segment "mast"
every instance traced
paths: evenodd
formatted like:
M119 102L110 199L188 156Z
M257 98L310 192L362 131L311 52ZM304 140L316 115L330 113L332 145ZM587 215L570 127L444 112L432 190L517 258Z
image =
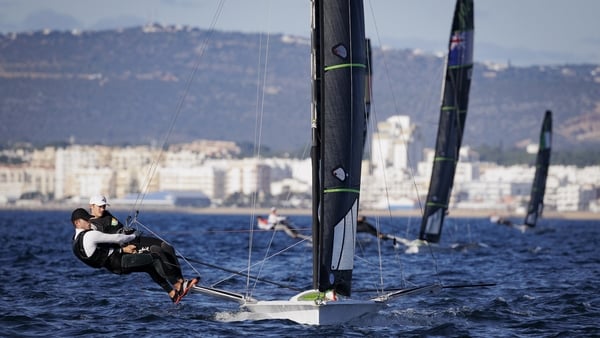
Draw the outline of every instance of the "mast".
M473 0L457 0L451 30L444 78L442 100L434 160L430 184L421 225L419 239L435 243L439 242L444 218L447 211L462 140L466 118L473 63L474 20L473 9Z
M538 218L541 217L543 210L543 200L545 192L546 182L547 178L551 152L552 134L552 112L548 110L545 114L540 133L539 146L536 158L536 169L533 183L531 191L531 195L524 223L528 226L533 227L535 226Z
M365 82L365 123L363 137L363 152L365 148L368 132L368 127L370 116L371 109L372 91L372 59L371 40L367 38L366 41L366 56L367 66Z
M317 265L313 269L314 273L313 282L320 291L332 290L342 295L350 296L355 243L363 147L363 135L365 123L365 89L366 55L363 5L362 0L329 0L325 1L313 0L312 63L313 110L312 115L313 210L313 260Z
M319 207L321 194L319 170L320 156L320 142L319 113L321 110L321 94L322 90L321 83L321 74L318 70L322 68L321 63L322 58L320 45L322 40L321 30L318 28L323 26L322 17L321 1L317 0L312 0L312 7L311 42L311 70L312 90L311 113L311 122L312 140L311 151L312 173L312 231L313 253L313 289L318 289L319 277L320 248L321 244L320 238Z

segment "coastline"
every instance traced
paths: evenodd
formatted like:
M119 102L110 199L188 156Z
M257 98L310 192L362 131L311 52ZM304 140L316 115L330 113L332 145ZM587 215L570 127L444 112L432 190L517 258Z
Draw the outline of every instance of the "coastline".
M156 212L160 211L210 215L268 215L270 211L269 208L236 208L230 207L210 208L183 207L165 206L161 207L157 206L140 208L140 211ZM21 205L0 205L0 212L5 211L28 211L26 210L70 211L78 207L87 207L87 205L65 204L53 204L32 203ZM498 215L503 217L513 219L520 219L525 215L507 213L503 213L496 210L477 210L455 209L449 211L448 218L488 218L492 215ZM572 211L566 212L546 211L542 218L552 219L593 220L600 220L600 213L585 211ZM369 217L422 217L421 211L417 209L409 210L364 210L359 213ZM311 215L311 209L306 209L277 208L280 214L288 216L307 216ZM131 211L131 206L116 206L111 205L109 209L120 211Z

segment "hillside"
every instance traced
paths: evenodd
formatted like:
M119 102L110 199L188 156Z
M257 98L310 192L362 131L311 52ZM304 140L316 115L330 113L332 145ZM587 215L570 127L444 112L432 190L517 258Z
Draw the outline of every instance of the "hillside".
M265 62L266 36L228 32L211 32L187 27L182 29L154 25L113 31L83 32L38 32L0 35L0 144L31 142L35 144L59 143L73 140L78 143L131 144L162 142L175 115L177 119L168 140L172 143L201 138L254 143L257 117L257 103L264 95L264 103L258 103L263 112L262 143L272 149L291 150L304 146L310 140L310 47L307 39L275 35L269 37L268 56ZM544 111L550 109L554 111L555 147L565 149L576 146L598 145L600 141L600 67L596 65L558 65L550 67L496 67L477 63L475 67L464 144L512 147L527 139L536 139ZM439 111L443 58L407 50L384 50L374 47L374 118L376 123L396 114L408 115L420 126L426 146L433 147Z

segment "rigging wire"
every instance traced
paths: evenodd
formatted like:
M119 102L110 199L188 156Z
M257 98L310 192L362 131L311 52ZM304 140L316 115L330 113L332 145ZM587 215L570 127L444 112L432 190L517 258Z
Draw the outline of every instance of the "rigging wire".
M173 114L166 133L160 146L156 157L150 166L134 203L128 217L127 225L129 226L129 222L132 214L136 214L133 218L133 224L137 224L143 226L149 232L158 238L168 243L154 232L148 227L137 221L137 216L139 212L138 208L142 203L149 189L149 187L156 172L175 124L182 110L182 108L189 92L195 76L198 71L206 49L210 42L214 33L216 24L222 12L224 6L225 0L220 0L210 23L207 34L199 49L199 55L197 61L194 66L191 73L186 82L183 93L176 106L174 114ZM185 262L197 273L199 272L187 261Z
M191 86L200 66L202 58L214 33L217 21L223 10L225 0L220 0L216 11L209 26L207 35L199 49L199 57L193 68L191 73L186 82L183 93L176 106L175 111L171 118L167 131L159 148L157 156L150 166L147 173L139 193L132 208L132 212L142 203L148 192L149 187L155 174L166 147L167 143L183 107L183 105L190 91Z
M415 179L413 159L409 151L407 155L409 174L412 180L414 188L416 192L417 202L422 215L424 210L423 204L421 200L421 196L419 193L419 187ZM373 2L369 1L369 5L371 14L373 18L372 20L375 27L375 29L377 40L380 46L383 46L380 36L376 18L375 17L375 11L373 8L372 3ZM389 76L389 64L387 61L386 54L382 53L383 64L385 69L385 77L388 83L389 88L393 88L393 82ZM397 97L394 90L391 91L392 100L394 107L394 111L398 112L400 111ZM408 133L405 133L402 129L401 125L401 136L405 138L403 143L408 143ZM432 92L435 85L433 81L428 81L430 84L429 89L426 93ZM443 94L443 85L441 88ZM408 227L407 230L408 233Z
M410 153L407 153L407 157L409 173L413 183L416 193L418 204L422 215L423 211L423 208L420 196L413 169L412 170L413 165ZM392 89L394 88L392 79L390 77L389 64L386 57L386 53L382 53L383 66L385 70L384 75L387 81L388 87ZM380 46L383 46L380 36L374 9L371 1L368 1L371 15L372 15L373 24L375 28L375 35ZM395 112L401 112L395 90L391 90L392 99ZM401 130L401 136L404 137L403 142L407 144L409 140L407 138L408 133L406 133L402 130L402 126L400 126ZM389 202L389 191L385 185L386 197ZM384 173L384 180L386 179L385 170L385 165L381 165ZM391 218L391 210L388 202L388 211ZM375 127L373 123L371 126L374 132ZM376 118L378 112L373 111ZM383 159L382 154L380 154L380 158ZM379 150L381 151L382 147L380 145Z
M240 276L247 277L248 273L243 271L247 270L238 271L213 264L195 259L190 258L178 255L178 259L179 258L198 264L217 270L227 272L233 275L227 278L211 284L211 287L215 287L219 284L236 276ZM251 275L250 278L255 280L259 282L270 284L295 291L302 291L300 289L281 283Z
M158 153L155 159L151 164L145 178L131 211L130 210L130 215L141 205L148 191L151 182L159 165L169 138L176 122L180 114L185 101L188 95L195 76L198 71L206 49L214 33L216 24L222 12L225 0L220 0L216 11L209 26L208 32L206 37L200 46L198 59L193 68L191 73L186 82L183 93L176 106L174 114L173 114L165 135L161 144L160 144Z
M172 245L167 240L163 238L155 232L153 231L147 226L137 220L137 213L136 211L136 215L133 219L131 224L137 225L136 226L136 228L139 227L143 228L155 237L160 240L171 246L174 250L177 255L181 257L184 261L194 272L197 276L201 276L198 270L187 260L183 254Z
M237 274L242 274L243 271L247 271L248 275L252 267L263 264L267 261L286 252L299 245L305 242L306 238L288 246L277 252L270 255L265 255L264 259L251 265L245 269L239 271L228 277L222 279L212 284L212 286L216 286L232 278ZM256 278L258 279L261 278L259 274L255 276L252 276L253 279ZM286 287L289 288L291 287Z
M259 34L259 43L257 65L257 78L255 112L254 141L254 157L258 162L261 158L261 154L263 123L265 107L265 90L267 81L270 40L270 29L266 29L266 41L264 49L264 61L263 58L263 34ZM252 266L253 231L256 220L255 210L257 209L259 191L260 187L255 190L252 195L252 212L251 212L248 225L250 234L248 239L249 243L248 258L247 262L248 266L248 272L246 280L246 295L248 298L251 294L250 287L251 279L250 270ZM268 6L267 13L267 28L270 24L271 14L271 6ZM262 264L259 270L259 277L262 270ZM252 289L256 288L256 281ZM271 243L268 244L270 248Z
M254 158L258 161L262 159L263 125L265 114L266 98L269 69L271 39L270 28L261 30L268 33L259 35L259 56L257 60L256 94L255 115L254 138ZM264 230L255 230L256 218L256 210L258 209L259 189L252 194L251 209L248 228L249 236L248 265L246 277L246 296L250 298L256 287L257 282L261 281L260 276L267 261L277 255L268 256L274 242L274 237L278 232L275 230L265 230L273 232L264 257L257 263L252 264L252 251L255 231L266 231ZM272 2L268 2L266 26L270 26L271 18L271 6ZM255 279L250 273L251 269L258 265L258 272ZM304 239L288 247L289 249L307 240ZM304 149L304 154L306 154L310 145L308 142ZM286 200L290 200L291 192L288 190ZM250 286L252 278L254 281L254 285ZM303 229L296 229L300 231Z
M419 192L418 184L415 179L415 175L413 169L413 165L410 153L407 153L408 168L411 179L416 192L417 200L421 216L424 212L424 209ZM393 83L390 77L389 65L385 53L382 53L382 62L385 70L384 75L387 81L389 88L394 88ZM372 1L368 1L369 6L373 21L373 24L375 28L375 35L380 46L383 45L380 36L374 9L373 8ZM437 265L437 260L428 242L427 245L434 264L434 274L439 280L439 275ZM397 97L394 90L391 90L392 100L394 107L394 111L398 112L400 111ZM388 216L391 220L391 209L389 203L389 191L386 184L384 186L386 198L388 201ZM401 135L405 138L403 142L408 144L408 134L401 129ZM385 182L387 179L385 165L382 165L382 169L384 180ZM371 114L377 121L377 112L374 108ZM371 125L372 132L374 132L374 122ZM383 162L383 155L381 152L379 157ZM378 148L380 152L383 147L380 146Z

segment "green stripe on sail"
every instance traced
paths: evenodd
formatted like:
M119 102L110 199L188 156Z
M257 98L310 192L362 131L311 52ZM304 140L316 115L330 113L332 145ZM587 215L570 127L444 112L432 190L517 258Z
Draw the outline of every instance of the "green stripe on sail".
M456 111L460 114L466 114L467 110L465 109L458 109L458 107L456 106L442 106L441 109L441 111L447 112L450 111Z
M324 189L324 193L336 193L343 192L358 193L356 194L360 193L360 191L359 189L347 188L333 188L331 189Z
M357 67L360 68L365 68L366 70L366 66L365 64L351 63L347 63L345 64L341 64L330 66L324 68L326 72L327 71L336 69L347 68Z
M473 63L468 63L470 64L451 65L448 65L448 69L450 70L451 69L457 69L461 68L472 67L473 65Z
M439 206L437 207L447 208L447 204L431 202L427 202L426 205L429 206Z
M434 158L434 161L449 161L456 162L456 159L455 158L447 157L439 157L439 156Z

